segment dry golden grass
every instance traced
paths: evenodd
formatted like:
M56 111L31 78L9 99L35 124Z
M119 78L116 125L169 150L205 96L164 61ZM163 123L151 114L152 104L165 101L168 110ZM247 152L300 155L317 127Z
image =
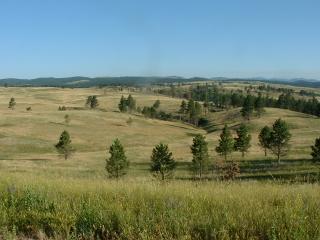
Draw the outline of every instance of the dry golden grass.
M175 122L147 119L137 114L125 114L119 112L117 106L121 95L127 96L129 94L127 90L120 92L114 89L100 89L96 88L80 89L40 88L0 88L0 152L0 167L3 171L26 172L37 174L61 176L83 176L98 177L105 176L105 160L108 155L108 147L115 138L119 138L125 147L128 158L131 162L130 175L146 173L152 148L160 142L167 143L177 161L182 162L190 162L192 158L189 147L195 134L199 133L206 134L204 130L198 129L186 124ZM255 118L248 123L253 137L252 147L244 160L256 160L265 159L263 152L259 147L257 137L260 130L266 124L271 125L277 118L281 117L289 123L292 136L292 148L287 158L294 159L310 159L310 146L320 134L319 119L308 115L280 109L267 109L262 118ZM234 128L242 121L238 109L232 109L228 111L210 114L210 117L216 125L217 131L207 134L212 162L220 161L221 159L215 151L221 128L225 122ZM161 102L161 109L170 112L175 112L179 107L182 100L174 98L140 92L130 92L136 100L138 106L151 106L158 98ZM58 157L54 147L62 130L67 130L71 135L76 152L73 157L66 161ZM97 95L100 105L98 110L84 109L86 98L90 95ZM15 97L17 104L14 110L7 109L10 97ZM79 110L58 111L58 107L63 105L70 107L83 108ZM240 154L234 153L231 157L235 160L242 160ZM68 125L64 121L65 113L70 116L71 121ZM128 126L127 121L130 116L134 122ZM32 112L25 111L28 106L32 106ZM267 159L274 158L270 154Z
M2 117L0 121L1 130L0 134L1 168L14 171L67 173L77 174L79 172L85 175L98 175L104 174L105 159L107 155L107 148L115 138L119 138L125 147L127 155L130 161L135 163L148 162L153 146L161 142L167 143L178 161L190 159L191 155L188 147L192 140L192 136L197 133L204 133L204 131L182 123L147 119L141 116L119 113L117 106L121 95L128 96L128 92L120 92L108 89L107 90L91 88L87 89L32 88L0 88L0 113ZM161 108L167 111L174 111L180 106L180 100L167 97L150 95L142 93L132 92L138 106L151 106L158 98L161 102ZM54 146L62 130L67 130L71 135L73 144L77 151L71 159L65 161L57 156ZM58 106L76 107L83 108L88 95L97 95L100 103L98 110L89 110L91 109L58 111ZM10 97L15 97L17 104L14 110L7 109ZM71 120L69 124L65 124L64 119L65 114L69 115ZM130 116L134 122L128 126L127 121ZM31 112L25 111L28 106L33 107Z

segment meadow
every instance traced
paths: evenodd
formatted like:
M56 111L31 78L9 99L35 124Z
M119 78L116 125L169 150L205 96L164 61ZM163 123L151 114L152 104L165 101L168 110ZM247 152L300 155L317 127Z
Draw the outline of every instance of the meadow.
M320 190L319 185L307 184L283 184L263 182L204 182L176 181L162 183L148 179L115 180L61 179L51 179L33 176L24 176L23 180L15 175L7 174L1 177L0 213L1 231L4 239L16 239L16 237L36 239L244 239L303 239L307 240L319 239L320 235Z
M193 137L199 133L204 134L209 142L210 161L213 166L223 161L215 151L221 129L226 122L234 131L243 120L240 115L240 109L236 108L208 114L210 125L207 130L177 121L165 121L146 118L139 114L119 113L118 104L122 95L127 96L130 92L137 101L137 106L151 106L155 100L161 100L160 108L168 112L176 112L179 108L181 99L152 94L148 91L122 90L115 88L11 88L0 88L0 236L4 239L205 239L320 239L320 191L318 183L304 183L297 177L302 177L304 181L310 182L308 176L320 174L319 166L311 161L310 147L320 134L319 119L313 116L282 109L268 108L261 118L254 118L248 123L252 137L252 146L248 154L243 159L239 153L233 153L230 158L240 164L241 172L237 182L218 181L214 172L210 172L205 181L190 181L191 175L188 166L192 158L190 147ZM278 166L274 156L270 154L266 157L258 144L257 135L263 126L270 125L279 117L288 122L292 135L290 152ZM173 179L162 183L153 178L149 170L152 147L160 142L168 144L178 165ZM108 156L108 149L112 141L117 138L122 142L130 163L128 174L118 181L109 179L105 167L105 160ZM76 153L66 161L58 155L54 146L63 130L67 130L70 134ZM85 107L86 97L96 95L99 101L99 108L92 110ZM8 109L8 102L13 96L17 103L14 110ZM67 111L58 111L59 106L67 106ZM64 117L68 113L71 122L66 123ZM27 111L26 107L31 107L33 111ZM128 118L132 118L132 123L128 123ZM283 181L289 177L292 181Z
M128 158L131 163L128 177L149 175L148 171L152 148L160 142L168 144L178 164L177 177L186 177L190 176L187 165L193 159L189 148L196 133L205 134L209 144L210 161L213 165L223 160L214 150L218 143L220 131L226 122L234 131L243 120L238 108L208 114L212 124L205 129L198 128L178 121L164 121L146 118L138 114L119 113L118 104L122 95L126 96L130 93L126 88L123 92L111 88L101 89L97 88L73 89L51 88L0 88L0 113L2 117L0 121L0 169L7 172L30 173L42 175L77 177L106 178L105 160L108 156L108 148L114 139L118 138L123 144ZM272 176L287 174L294 175L301 173L316 173L319 169L310 162L310 146L314 143L314 139L320 135L319 119L313 116L282 109L268 108L262 117L253 119L248 123L252 137L252 146L245 158L241 158L240 153L233 153L230 159L238 161L244 169L243 176L251 175ZM272 124L277 118L281 118L288 122L292 135L290 152L283 161L281 166L274 166L275 157L270 154L266 157L258 144L258 133L263 126ZM137 102L137 106L151 106L155 100L161 100L160 108L168 112L177 112L182 99L168 97L144 92L135 92L131 92ZM67 130L71 134L72 144L76 150L75 154L67 161L59 157L54 146L63 130ZM98 95L99 108L94 110L85 108L85 100L90 95ZM17 103L14 110L8 109L8 102L11 97L15 98ZM67 111L58 111L59 106L67 106ZM65 123L65 114L69 115L70 123ZM126 123L130 117L134 121L130 124ZM26 107L31 107L33 111L27 111Z

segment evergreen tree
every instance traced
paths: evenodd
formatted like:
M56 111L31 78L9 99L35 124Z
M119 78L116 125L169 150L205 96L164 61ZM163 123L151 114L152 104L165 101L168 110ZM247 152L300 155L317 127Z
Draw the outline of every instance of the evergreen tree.
M220 136L219 144L216 148L216 152L223 156L225 160L227 160L227 156L233 152L234 148L234 141L232 137L231 133L227 125L225 125Z
M208 151L208 144L205 139L205 136L198 134L193 139L193 143L190 148L193 156L192 163L192 170L197 174L199 174L199 178L201 179L203 174L205 173L208 167L209 156Z
M259 139L259 143L262 149L263 147L265 155L266 157L267 155L267 151L270 147L271 141L271 134L272 130L267 126L266 126L261 129L261 130L258 137Z
M242 116L246 119L249 120L250 120L251 117L253 113L254 109L254 100L252 96L251 95L247 95L247 96L244 101L241 111Z
M110 147L109 150L110 156L106 161L106 169L109 175L109 177L114 178L118 178L126 174L129 164L129 162L126 157L124 149L122 145L118 139L116 139Z
M191 120L191 115L195 114L194 113L195 104L193 99L191 99L188 101L187 108L187 113L189 113L189 117Z
M179 112L180 113L184 114L187 113L187 108L188 110L187 104L185 100L182 100L180 107Z
M199 102L195 102L195 116L197 120L202 113L202 107L200 103Z
M312 146L311 147L312 150L311 155L314 162L320 162L320 137L315 139L315 144Z
M14 109L16 104L15 100L16 99L12 97L10 100L8 108L12 109L13 110Z
M240 152L242 153L242 157L244 157L244 155L248 150L250 148L251 136L249 133L248 127L244 124L241 124L239 128L238 130L237 128L237 137L233 140L235 140L234 143L235 150Z
M176 166L176 162L172 156L172 152L169 151L168 146L168 145L160 143L154 147L151 157L151 172L161 177L162 181L163 180L168 177L171 176Z
M199 102L194 102L191 98L188 103L187 111L189 115L189 122L195 124L193 125L198 125L199 116L201 115L202 109L201 104L197 103Z
M96 96L92 96L90 104L90 108L94 109L99 105L98 100Z
M264 111L264 102L262 97L260 93L259 92L259 96L256 99L254 104L254 108L257 113L258 117L262 116L261 115Z
M55 146L59 154L63 155L65 160L66 160L71 156L74 151L73 147L71 145L71 138L68 132L64 130L60 136L58 143Z
M207 114L209 111L209 106L210 106L208 101L207 100L203 103L203 107L205 115L207 115Z
M91 101L93 96L88 96L86 101L86 105L85 103L86 107L90 107L91 105Z
M99 105L98 100L96 96L88 96L86 102L86 107L91 107L89 108L93 109L95 108Z
M153 105L154 108L157 109L160 107L160 100L156 100L154 104Z
M283 120L279 119L278 118L273 125L271 134L270 143L270 147L272 151L277 157L278 163L280 163L280 157L286 155L289 149L289 141L291 137L287 123Z
M118 107L121 113L122 112L127 112L127 102L124 96L122 96L120 100L120 102L118 106Z
M128 97L126 102L127 104L128 109L130 112L135 111L136 107L136 102L132 96L131 93Z

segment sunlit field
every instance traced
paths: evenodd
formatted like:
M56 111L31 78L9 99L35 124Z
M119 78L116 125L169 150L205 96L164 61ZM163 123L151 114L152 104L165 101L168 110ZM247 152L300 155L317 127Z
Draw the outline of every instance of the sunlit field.
M139 107L150 106L157 100L161 100L160 109L177 114L182 99L157 95L149 91L143 91L113 88L64 89L60 88L0 88L0 148L1 152L0 171L0 236L5 239L188 239L318 239L320 235L320 192L319 185L310 183L308 174L319 177L319 166L311 161L310 147L320 134L319 119L313 116L282 109L266 108L261 118L254 117L249 123L241 117L239 108L207 113L211 124L206 128L198 128L178 120L166 121L147 118L137 113L119 113L118 104L122 95L132 94ZM240 153L233 153L228 159L240 163L240 174L235 181L221 181L214 169L224 160L215 151L221 130L225 123L230 126L233 134L241 122L248 124L252 139L250 151L242 158ZM263 126L272 124L279 117L288 122L292 136L290 153L278 165L270 152L266 158L258 143L257 135ZM168 144L178 164L172 179L161 182L150 173L150 157L153 146L161 142ZM202 181L193 181L189 167L192 157L190 150L192 139L198 133L205 135L209 143L210 164L212 168ZM108 178L105 166L110 144L117 138L122 142L130 164L127 175L117 181ZM54 147L64 129L70 133L75 153L66 160L59 155ZM98 96L99 106L95 109L85 108L86 98L91 95ZM15 97L16 105L13 111L7 107L11 97ZM58 111L59 106L65 106L67 111ZM69 114L70 122L65 122L65 114Z
M318 185L304 184L283 185L278 183L240 182L231 183L221 182L197 182L181 181L161 182L141 179L111 180L57 179L24 175L23 179L11 174L1 175L1 198L0 210L2 233L3 239L14 239L15 235L38 239L50 238L55 239L231 239L318 239L320 235L320 205L319 201L320 190Z
M209 144L209 152L212 165L218 163L223 160L215 151L221 129L226 122L233 130L243 121L248 124L252 138L252 147L243 159L239 153L233 153L229 158L247 166L248 161L252 163L267 163L268 166L257 174L269 175L268 170L281 173L290 171L290 175L298 172L314 172L318 170L310 163L310 147L313 143L315 138L320 135L319 119L316 117L287 110L268 108L261 118L254 118L248 123L242 119L238 108L215 113L209 113L208 117L211 121L211 126L206 131L178 121L164 121L146 118L139 114L119 113L118 104L122 95L126 96L130 93L128 89L121 90L109 88L103 89L96 88L82 89L40 88L1 88L0 107L1 118L0 122L1 130L0 135L1 165L1 171L22 173L27 172L46 176L50 175L59 176L102 178L106 178L105 160L108 156L108 148L114 139L118 138L123 143L130 165L128 176L149 176L149 165L152 148L161 141L168 145L178 163L178 169L175 176L188 176L188 165L192 158L190 147L194 135L198 133L205 134ZM276 158L270 154L266 157L258 144L258 133L263 126L272 124L279 117L288 122L292 136L290 153L284 159L282 166L273 168L271 162ZM160 109L169 112L177 112L181 103L181 99L130 90L137 102L137 106L151 106L155 100L161 100ZM67 130L71 135L72 143L76 151L74 155L66 161L58 155L54 146L57 142L60 134L63 130ZM88 95L98 95L99 107L93 111L84 107ZM14 110L7 108L10 97L15 97L17 103ZM67 111L58 111L59 106L67 106ZM67 113L71 121L67 124L64 118ZM33 111L27 111L26 107L31 107ZM132 123L128 124L128 118L132 118ZM249 174L243 171L243 175Z

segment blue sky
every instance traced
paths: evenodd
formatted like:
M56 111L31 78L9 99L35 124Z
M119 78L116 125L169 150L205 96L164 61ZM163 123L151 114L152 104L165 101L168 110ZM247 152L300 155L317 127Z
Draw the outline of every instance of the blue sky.
M320 79L320 1L303 0L172 0L59 0L0 0L0 78L10 77L29 78L49 76L61 77L78 75L93 76L103 76L146 75L161 76L176 75L188 77L195 76L212 77L216 76L237 77L280 77L284 78L301 77Z

